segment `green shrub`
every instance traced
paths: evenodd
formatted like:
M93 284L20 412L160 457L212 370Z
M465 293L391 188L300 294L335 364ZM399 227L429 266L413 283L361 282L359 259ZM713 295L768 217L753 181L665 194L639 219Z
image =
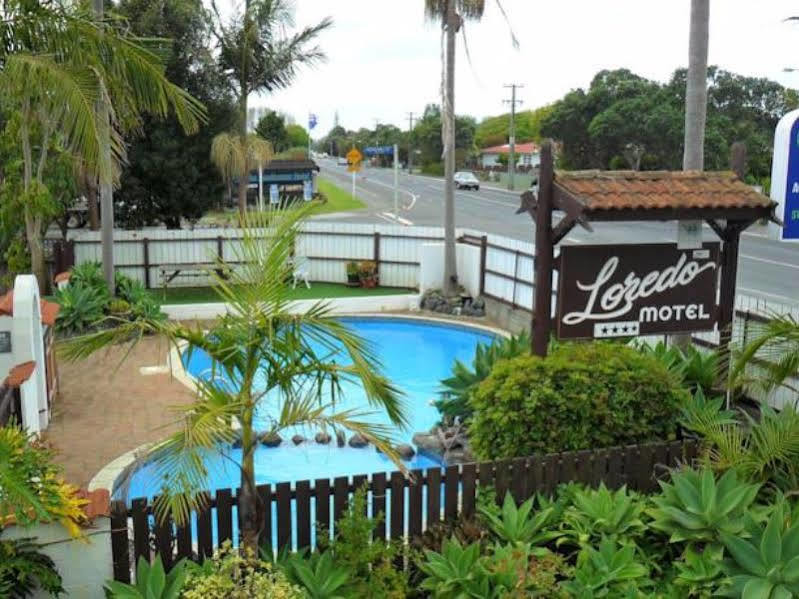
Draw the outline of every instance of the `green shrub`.
M525 332L514 337L497 339L490 344L479 343L476 348L471 367L458 360L453 363L451 376L441 381L441 399L437 400L435 404L443 417L452 419L456 418L467 419L471 417L472 413L469 399L481 382L490 374L493 367L499 360L506 359L528 354L530 350L530 336Z
M130 304L126 300L122 299L113 299L108 305L108 310L110 314L115 315L124 315L130 312Z
M442 162L431 162L423 165L421 169L422 174L430 175L435 176L444 176L444 166Z
M351 597L383 599L398 599L406 597L408 590L408 574L394 566L396 559L402 559L403 546L396 543L372 542L375 530L384 515L380 514L375 518L367 517L365 489L361 488L354 494L347 511L341 519L337 521L335 538L331 541L323 530L318 536L321 550L330 552L336 566L349 572L351 582L346 586Z
M56 321L56 329L71 333L80 333L85 331L103 318L105 309L109 298L96 288L70 282L66 287L57 291L55 297L57 303L61 306Z
M36 544L32 538L23 538L12 540L0 540L0 597L14 599L20 599L32 596L35 590L39 589L48 593L52 596L57 596L64 592L61 578L52 559L39 551L40 545Z
M228 540L221 548L216 551L212 559L208 559L200 566L190 569L181 595L182 599L248 599L258 597L277 599L304 599L305 594L302 588L291 583L282 571L274 569L272 564L260 560L251 555L243 555L237 550L233 550Z
M487 379L480 384L470 400L474 415L469 430L472 447L479 459L494 459L560 451L612 446L675 438L680 407L688 400L689 395L670 372L656 359L623 344L598 343L564 344L555 348L547 358L524 356L498 362Z
M69 286L83 287L95 290L96 293L107 300L110 296L104 277L101 264L98 262L86 262L72 268L70 272Z

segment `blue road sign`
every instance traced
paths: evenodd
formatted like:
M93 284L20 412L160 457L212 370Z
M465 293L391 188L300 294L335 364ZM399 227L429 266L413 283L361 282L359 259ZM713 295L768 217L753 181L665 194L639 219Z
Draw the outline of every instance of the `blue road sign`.
M364 154L368 156L381 155L393 155L393 146L389 145L387 146L382 146L366 147L364 150Z
M309 129L313 129L317 124L317 117L315 114L311 113L310 115L309 113Z

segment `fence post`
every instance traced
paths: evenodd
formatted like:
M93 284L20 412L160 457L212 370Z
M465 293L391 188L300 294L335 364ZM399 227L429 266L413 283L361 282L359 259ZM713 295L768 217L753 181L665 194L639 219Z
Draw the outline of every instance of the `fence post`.
M482 235L480 242L480 274L479 291L481 296L484 295L485 289L486 264L487 260L487 235Z
M224 260L223 247L223 238L220 234L217 237L217 253L219 261L221 262Z
M374 236L373 259L375 263L376 269L379 277L380 265L380 233L375 231Z
M145 288L150 289L151 288L150 273L149 245L149 239L145 237L143 240L143 250L144 272Z
M111 539L113 566L113 572L114 580L126 583L130 583L130 563L128 533L128 518L127 509L123 501L114 501L111 505L111 518L110 522L111 530Z

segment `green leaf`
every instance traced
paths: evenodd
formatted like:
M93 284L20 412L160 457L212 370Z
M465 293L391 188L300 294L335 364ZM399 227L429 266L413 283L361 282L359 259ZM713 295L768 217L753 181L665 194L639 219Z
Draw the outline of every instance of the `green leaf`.
M767 570L766 566L763 562L762 557L758 549L748 542L740 538L722 532L721 538L724 544L730 552L736 563L743 569L751 574L761 576L766 576Z
M741 599L769 599L774 585L768 579L762 578L751 578L744 587L741 595Z
M782 546L781 531L783 524L781 513L774 513L770 518L763 535L761 539L760 550L764 563L772 566L778 563L781 558Z

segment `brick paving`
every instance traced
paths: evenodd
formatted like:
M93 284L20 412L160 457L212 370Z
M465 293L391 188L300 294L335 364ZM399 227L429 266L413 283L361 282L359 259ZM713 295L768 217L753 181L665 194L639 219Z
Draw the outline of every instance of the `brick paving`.
M139 367L165 365L168 348L163 340L147 338L139 342L120 366L120 360L127 348L117 347L101 351L83 361L71 363L59 359L61 393L53 408L53 417L45 436L57 453L56 461L64 467L65 478L73 484L85 487L98 471L112 460L144 443L159 440L173 430L174 415L169 408L192 401L192 393L169 374L141 375Z

